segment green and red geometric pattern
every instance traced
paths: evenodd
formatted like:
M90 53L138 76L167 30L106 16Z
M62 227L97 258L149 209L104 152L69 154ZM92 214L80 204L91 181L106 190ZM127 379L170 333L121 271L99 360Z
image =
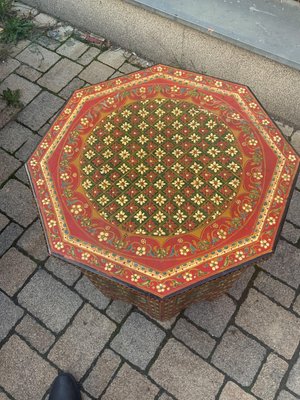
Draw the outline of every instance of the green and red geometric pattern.
M174 294L240 267L273 252L299 165L299 158L247 87L237 84L161 65L157 65L145 70L76 91L28 162L28 169L46 232L51 252L88 269L161 298Z

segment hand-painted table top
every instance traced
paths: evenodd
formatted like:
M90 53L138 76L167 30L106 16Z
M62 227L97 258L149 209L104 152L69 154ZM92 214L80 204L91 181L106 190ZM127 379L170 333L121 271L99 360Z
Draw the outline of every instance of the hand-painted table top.
M162 298L257 260L273 251L299 165L299 158L247 87L237 84L161 65L157 65L145 70L76 91L32 156L27 165L43 221L51 253L94 271Z

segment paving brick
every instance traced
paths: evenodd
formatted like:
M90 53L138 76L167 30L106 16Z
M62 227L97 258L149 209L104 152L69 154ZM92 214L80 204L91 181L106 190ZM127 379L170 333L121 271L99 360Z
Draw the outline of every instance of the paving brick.
M35 219L37 215L37 211L32 194L29 188L23 184L15 180L11 179L5 185L0 191L0 200L1 208L8 216L12 218L23 226L27 226Z
M269 297L280 303L284 306L288 308L291 304L294 299L295 295L295 291L289 287L280 282L263 272L260 272L253 285Z
M300 192L295 190L292 197L286 218L298 226L300 226ZM299 132L299 143L300 141L300 130Z
M65 99L68 99L73 93L76 90L83 87L85 84L85 82L78 78L74 78L60 93L59 91L59 95Z
M173 400L173 397L172 397L165 393L163 393L159 398L158 400Z
M95 47L90 47L82 56L77 59L77 62L81 64L82 65L88 65L100 52L100 50Z
M284 390L280 392L278 397L277 400L299 400L299 398L297 398L293 395L285 390Z
M79 269L69 263L63 261L55 257L51 256L47 261L45 265L46 268L53 273L59 278L64 281L67 285L73 285L78 278L80 277L81 273Z
M266 354L266 349L254 340L248 337L235 327L231 326L223 336L212 357L212 363L221 370L239 383L244 386L249 386L252 382Z
M97 61L94 61L80 73L79 78L80 78L91 84L95 84L99 82L103 81L107 79L115 72L112 68Z
M15 173L15 177L17 178L27 185L29 185L29 181L27 173L24 165Z
M28 278L34 271L36 267L35 263L27 257L21 253L15 248L11 248L0 260L0 288L4 291L10 296L13 296L16 292L25 282Z
M124 302L120 300L114 300L111 304L106 311L107 315L109 316L114 320L119 323L123 320L130 311L132 309L132 305Z
M145 369L151 360L165 336L165 333L155 325L149 321L139 313L133 312L126 320L123 324L119 333L112 341L111 346L115 351L123 356L128 360L142 369Z
M33 68L23 64L17 69L16 73L33 82L34 82L43 74Z
M46 71L60 59L61 57L55 53L37 44L34 43L24 49L21 53L16 56L17 59L23 63L27 64L32 67L42 72Z
M53 278L44 270L39 270L31 279L18 295L18 299L19 303L35 316L41 320L48 328L55 332L60 332L66 325L78 309L82 302L78 296L65 286Z
M247 298L241 306L238 314L236 318L236 323L240 326L263 342L271 348L289 360L293 355L298 345L300 338L300 320L294 315L283 308L278 306L266 297L255 290L251 289Z
M17 244L22 248L29 254L36 259L41 261L45 260L48 256L48 251L43 230L40 221L37 221L27 229L18 241Z
M300 151L300 130L297 130L297 131L293 133L291 140L291 144L298 153L299 155ZM300 224L300 223L298 224L299 226Z
M119 72L120 71L125 74L127 74L135 72L139 70L140 70L140 68L132 65L126 62L126 63L123 64L121 68L119 68Z
M0 322L1 320L0 329L0 341L2 341L17 322L22 316L24 312L21 308L15 305L10 298L5 295L4 293L0 292ZM0 356L1 361L0 366L0 370L2 365L3 361Z
M300 296L299 294L295 301L293 305L293 310L300 315Z
M43 91L24 109L19 113L18 120L23 123L27 126L34 130L38 130L64 105L64 101L56 96L46 91Z
M165 329L168 330L172 328L176 320L177 316L177 315L175 316L170 319L162 321L155 319L154 320L151 316L150 318L161 326Z
M84 43L73 38L70 38L65 42L57 49L57 53L73 60L77 60L88 48L88 45Z
M282 379L288 367L288 363L283 360L276 355L271 353L268 357L265 364L260 372L252 389L252 391L255 395L264 400L273 400L280 385Z
M300 238L300 229L294 227L291 223L287 222L285 222L282 229L281 236L285 238L287 240L294 244L296 244Z
M8 398L7 396L0 388L0 400L10 400L9 396Z
M292 134L294 130L294 128L293 127L282 123L278 121L275 121L276 124L285 136L290 137Z
M47 36L42 35L35 39L35 42L46 48L50 50L56 50L61 44L60 42Z
M255 397L247 393L237 385L230 381L228 382L227 382L220 396L219 400L255 400Z
M89 279L84 276L77 282L77 283L75 287L76 290L85 298L89 301L96 307L102 310L106 308L108 305L110 301L110 299L105 296L93 285Z
M57 63L47 72L38 80L38 84L45 87L53 92L58 92L64 87L82 70L82 66L71 61L67 59L62 59Z
M96 363L92 370L88 376L85 380L83 386L85 390L91 394L94 398L99 398L108 384L112 376L115 372L119 366L121 361L120 357L113 352L109 349L106 349Z
M9 52L11 57L15 57L18 54L23 50L31 43L30 40L26 39L24 40L19 40L17 44L10 47L10 51Z
M32 134L28 139L22 146L15 154L16 157L24 162L28 160L28 159L36 148L39 143L41 139L42 138L38 135L36 135Z
M3 128L0 133L0 146L6 150L12 153L16 151L22 144L26 142L28 138L32 135L31 131L27 128L14 121L12 121Z
M0 78L1 82L3 80L9 75L17 68L18 68L20 64L17 60L10 57L5 61L0 63Z
M41 136L43 137L49 130L51 126L51 124L49 123L47 123L41 127L37 133Z
M261 267L272 275L287 283L291 286L297 289L300 283L300 270L299 266L300 262L300 250L284 241L279 241L275 252L269 260L261 264Z
M0 231L1 231L8 225L9 221L9 219L4 215L0 213Z
M205 329L212 335L217 337L221 336L225 329L230 319L236 308L234 302L227 296L223 296L216 300L210 302L208 301L204 301L200 303L196 303L189 307L184 313L188 318L192 320L195 324Z
M56 19L47 14L41 13L40 13L34 17L33 20L34 24L41 28L45 28L50 27L56 25L57 21Z
M2 256L11 246L16 239L20 236L23 231L23 229L18 225L14 223L10 223L4 230L1 234L0 237L0 256Z
M63 23L59 23L52 29L47 31L47 36L58 41L63 42L71 36L74 30L75 29L71 26Z
M124 74L118 71L117 71L109 78L112 79L113 79L124 76Z
M197 400L201 399L210 400L214 400L223 382L224 378L222 374L213 367L199 357L194 354L183 345L176 340L170 339L160 352L159 356L151 368L149 374L155 381L173 395L180 400Z
M105 393L101 398L103 400L124 400L122 399L131 400L141 399L146 400L154 400L156 396L160 389L152 383L150 381L147 377L142 375L138 372L133 369L128 365L124 364Z
M37 85L20 76L15 74L10 74L0 85L0 93L2 93L5 89L9 88L12 90L20 90L20 100L23 105L27 105L41 90L41 88Z
M23 336L29 343L41 353L45 353L55 341L55 336L49 331L38 323L38 322L28 315L25 315L21 322L16 326L16 332Z
M38 12L36 9L29 6L21 3L19 2L14 2L12 8L13 10L17 12L18 16L25 18L30 18L38 14Z
M300 191L300 174L298 174L298 177L296 182L296 186Z
M235 282L228 292L228 293L232 296L237 300L239 300L242 295L247 287L247 286L255 271L254 267L247 267L241 275L239 279Z
M216 342L209 335L193 326L193 325L185 320L186 319L181 318L176 324L172 331L173 335L195 351L204 358L209 357L214 347Z
M300 356L299 356L297 361L294 365L289 375L287 383L287 387L296 394L300 396Z
M49 363L44 360L35 352L22 340L18 336L14 335L2 348L0 351L0 357L1 361L0 366L0 385L17 400L25 400L42 399L44 394L51 384L57 373L57 372Z
M64 370L72 371L77 379L82 377L103 348L116 328L115 324L102 314L90 305L85 305L76 316L72 324L63 335L56 343L49 353L48 358Z
M1 149L0 150L0 157L1 161L0 166L0 184L1 184L7 180L21 165L21 164L18 160Z
M124 56L124 50L122 49L118 49L112 50L110 49L100 54L98 58L99 61L115 69L117 69L127 60Z

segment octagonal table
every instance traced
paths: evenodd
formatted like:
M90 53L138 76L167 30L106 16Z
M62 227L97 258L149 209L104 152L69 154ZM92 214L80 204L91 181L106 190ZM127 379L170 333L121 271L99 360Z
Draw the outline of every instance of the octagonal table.
M148 69L82 89L75 92L29 160L27 166L31 182L40 211L50 252L78 266L108 297L130 301L157 319L167 319L194 301L214 298L228 289L244 267L270 255L274 251L299 165L298 156L246 86L162 65L157 65Z

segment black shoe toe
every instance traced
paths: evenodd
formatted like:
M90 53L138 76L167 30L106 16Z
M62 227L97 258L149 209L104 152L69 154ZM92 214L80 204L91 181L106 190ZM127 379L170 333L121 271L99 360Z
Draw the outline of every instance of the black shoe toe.
M52 385L51 392L50 390L49 400L81 400L80 390L78 385L75 379L71 374L67 373L62 373L56 377Z

